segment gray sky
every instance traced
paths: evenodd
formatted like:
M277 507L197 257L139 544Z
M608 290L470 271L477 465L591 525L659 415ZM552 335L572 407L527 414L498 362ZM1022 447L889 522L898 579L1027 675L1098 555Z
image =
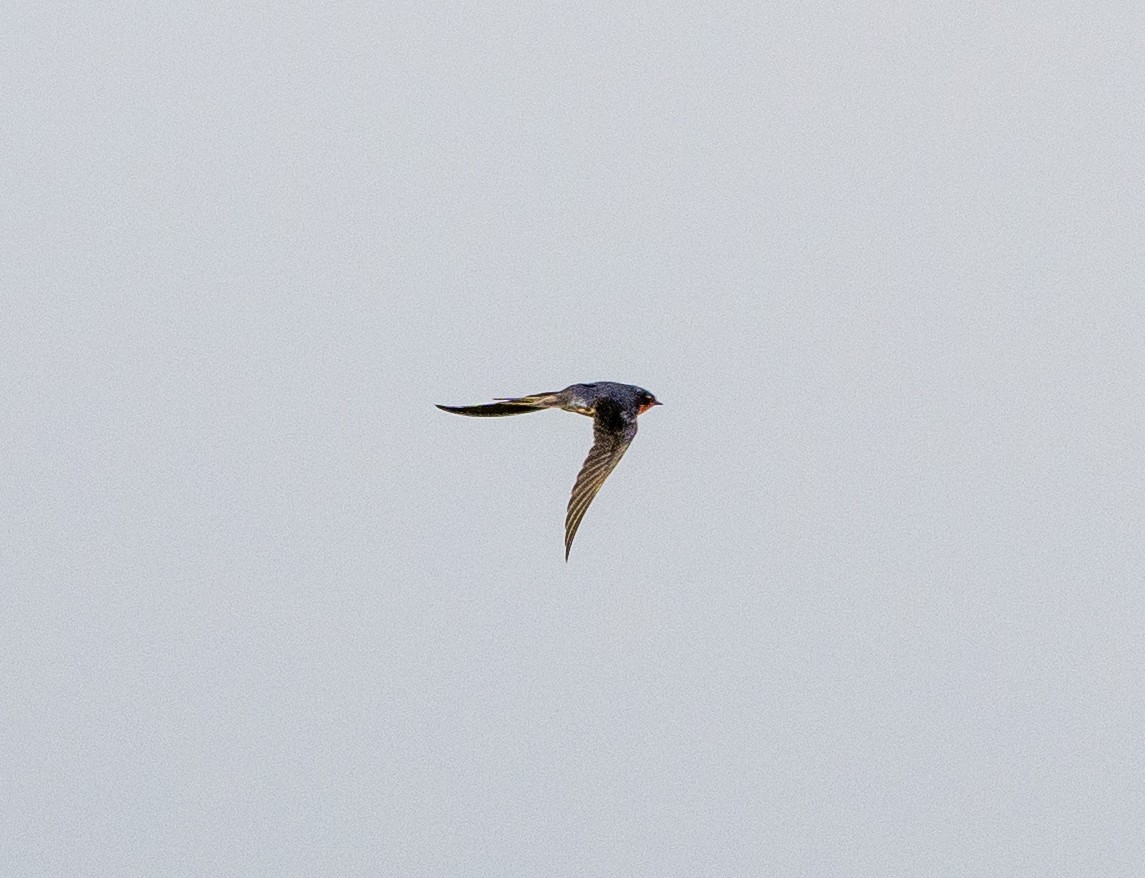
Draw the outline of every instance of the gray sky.
M1145 13L1140 3L805 4L335 5L15 3L4 10L0 371L4 383L0 646L0 871L5 875L840 875L1127 876L1145 874L1145 549L1145 349ZM603 379L642 384L662 399L584 520L568 565L561 546L565 502L592 435L589 420L561 413L476 422L433 409Z

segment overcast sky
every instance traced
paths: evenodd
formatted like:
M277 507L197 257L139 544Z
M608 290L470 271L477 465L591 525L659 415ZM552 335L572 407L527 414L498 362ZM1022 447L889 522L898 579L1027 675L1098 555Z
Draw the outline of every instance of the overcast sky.
M438 4L20 3L5 6L0 99L0 375L5 403L0 423L0 870L4 875L783 876L1133 876L1145 874L1145 402L1145 8L1139 2L903 3ZM641 384L662 399L585 518L567 565L563 556L564 505L592 438L589 420L560 412L478 422L441 413L433 403L470 404L596 379Z

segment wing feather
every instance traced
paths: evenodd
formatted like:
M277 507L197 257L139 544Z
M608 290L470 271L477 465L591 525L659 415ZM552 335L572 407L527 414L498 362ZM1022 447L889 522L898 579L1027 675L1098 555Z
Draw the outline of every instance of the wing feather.
M626 421L619 417L619 411L598 411L594 417L594 443L575 481L566 514L566 561L571 549L571 545L585 513L606 479L623 456L638 431L636 418Z
M493 403L468 406L447 406L439 404L435 407L447 412L474 417L498 417L526 413L552 407L559 404L559 395L555 393L545 393L516 398L502 398Z

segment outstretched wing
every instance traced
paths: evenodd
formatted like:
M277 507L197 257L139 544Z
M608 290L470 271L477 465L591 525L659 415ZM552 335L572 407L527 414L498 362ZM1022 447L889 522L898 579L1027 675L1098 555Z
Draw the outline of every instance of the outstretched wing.
M586 511L608 476L616 466L631 443L637 432L637 422L635 417L625 418L619 409L603 403L598 405L594 418L594 443L575 481L566 514L566 559L567 561L573 540Z
M512 415L526 413L552 407L560 404L555 393L546 393L517 398L500 399L494 403L470 406L452 406L436 405L441 410L462 415L478 417L492 417Z
M442 410L451 413L476 417L492 417L512 415L526 413L541 410L537 406L508 402L499 402L488 404L456 407L440 405L435 406Z

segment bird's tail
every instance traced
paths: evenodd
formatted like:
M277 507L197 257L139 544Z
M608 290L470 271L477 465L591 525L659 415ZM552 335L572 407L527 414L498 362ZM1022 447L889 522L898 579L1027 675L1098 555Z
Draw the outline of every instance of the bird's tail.
M470 406L452 406L436 405L439 409L452 413L476 417L494 417L521 414L553 407L561 404L558 393L545 393L515 398L498 399L495 403Z

